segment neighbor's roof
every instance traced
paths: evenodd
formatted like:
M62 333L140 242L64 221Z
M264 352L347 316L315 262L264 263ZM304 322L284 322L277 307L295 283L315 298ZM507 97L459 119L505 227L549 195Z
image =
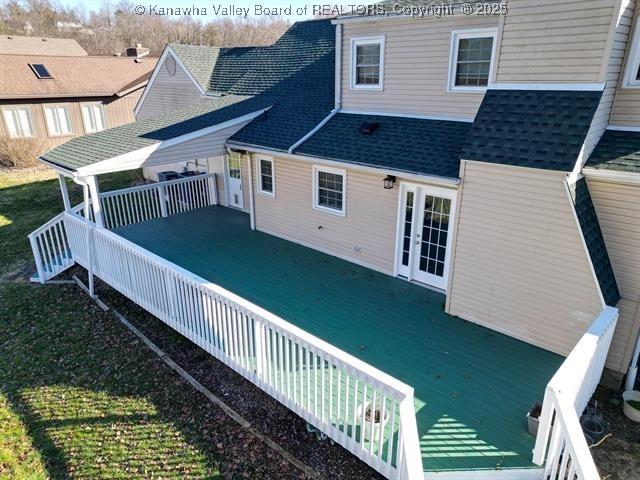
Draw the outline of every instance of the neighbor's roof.
M591 168L613 170L640 173L640 131L632 131L606 130L585 166Z
M465 137L471 127L471 122L423 119L389 116L338 113L309 139L296 149L294 153L364 165L458 179L459 175L460 151ZM363 123L377 123L378 127L370 134L361 133L360 128Z
M60 38L38 37L7 35L0 35L0 54L51 56L88 56L87 52L74 39Z
M602 293L606 304L609 306L615 306L620 299L620 295L615 277L598 219L589 191L586 179L583 177L576 182L571 192L575 207L576 212L592 264Z
M124 154L231 120L268 107L270 102L266 97L256 98L229 95L218 99L213 99L163 115L124 125L81 137L76 137L44 154L39 158L69 170L73 170Z
M485 95L472 127L462 155L462 159L534 168L567 171L572 171L576 162L602 95L602 91L568 91L494 90L490 88Z
M11 55L0 55L0 99L73 97L92 96L113 96L137 80L142 87L147 81L148 75L155 66L157 59L145 57L138 64L131 58L109 57L82 57ZM44 64L54 79L38 79L28 64Z

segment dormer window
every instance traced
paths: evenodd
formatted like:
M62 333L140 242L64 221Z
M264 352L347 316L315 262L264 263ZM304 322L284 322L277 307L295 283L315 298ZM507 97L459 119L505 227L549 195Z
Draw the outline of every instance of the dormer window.
M376 89L381 90L383 85L384 57L384 37L369 37L365 38L353 38L351 41L351 89Z
M624 77L623 88L640 88L640 23L638 23L635 28L631 45L629 51L629 55L627 61L626 69L624 73Z
M452 40L449 76L449 91L484 91L489 83L493 69L493 63L497 33L496 29L473 30L453 31Z
M30 63L29 65L36 76L40 79L53 79L53 77L45 66L44 64L36 64Z

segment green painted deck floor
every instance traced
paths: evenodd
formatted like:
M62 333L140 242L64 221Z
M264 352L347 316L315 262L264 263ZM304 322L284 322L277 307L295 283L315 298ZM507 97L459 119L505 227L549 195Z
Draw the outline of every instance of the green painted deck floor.
M545 385L563 361L562 357L444 313L445 296L409 282L379 273L270 235L250 230L248 215L223 207L209 207L126 227L115 232L176 264L241 296L414 387L419 431L425 471L532 468L531 451L535 442L527 432L526 413L534 401L542 399Z

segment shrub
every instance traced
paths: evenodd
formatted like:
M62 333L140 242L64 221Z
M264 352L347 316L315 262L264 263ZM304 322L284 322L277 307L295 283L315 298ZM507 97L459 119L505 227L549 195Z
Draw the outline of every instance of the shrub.
M0 167L15 168L25 168L37 165L37 157L42 153L43 145L41 141L37 139L27 138L11 138L4 136L0 136Z

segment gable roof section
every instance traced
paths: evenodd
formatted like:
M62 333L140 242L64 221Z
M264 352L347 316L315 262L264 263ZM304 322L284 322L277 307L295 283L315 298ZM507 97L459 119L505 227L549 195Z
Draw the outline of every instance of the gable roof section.
M462 159L534 168L565 171L569 172L573 170L602 95L602 91L587 91L567 90L557 91L505 90L489 89L486 93L469 134L462 153Z
M600 169L613 170L636 173L640 173L640 131L630 131L614 130L608 129L601 138L594 151L586 163L585 167Z
M463 140L472 126L470 122L437 120L387 116L338 113L311 137L296 149L295 153L363 165L457 179L459 175L459 160ZM360 127L364 122L380 124L371 134L360 133Z
M88 54L80 45L76 40L68 38L35 37L10 35L0 35L0 50L1 54L21 55L56 56L87 56Z
M201 130L269 107L268 100L241 96L227 96L222 98L209 100L197 105L174 111L169 114L154 117L81 137L76 137L40 156L40 159L68 170L75 170L105 160L129 153L156 144Z
M620 299L620 295L611 263L608 254L606 246L596 213L589 191L585 177L578 180L574 186L570 189L575 208L576 213L585 241L587 248L605 303L609 306L615 306Z
M208 85L212 72L214 66L217 60L220 49L215 47L186 45L178 44L169 44L170 49L175 53L186 68L188 69L192 76L204 92L208 89Z
M138 64L132 58L110 57L81 57L10 55L0 55L0 98L5 99L28 98L46 98L96 96L111 96L137 81L142 84L147 81L146 75L154 69L157 59L153 58L145 58ZM54 79L38 79L29 66L30 63L43 63Z

